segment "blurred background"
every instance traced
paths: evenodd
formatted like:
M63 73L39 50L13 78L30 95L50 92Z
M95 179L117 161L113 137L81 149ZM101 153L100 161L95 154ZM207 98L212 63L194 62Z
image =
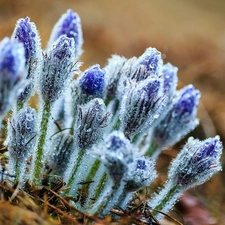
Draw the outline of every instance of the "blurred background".
M191 0L187 1L173 0L52 0L40 0L36 1L24 0L0 0L0 39L6 36L11 36L16 22L18 18L28 16L36 23L42 39L42 48L46 46L49 37L53 26L59 18L69 7L80 15L83 27L84 45L84 52L81 59L84 64L82 70L97 63L103 66L107 63L107 59L113 54L117 54L129 57L141 55L147 47L155 47L163 53L165 62L170 62L179 68L179 88L191 83L202 92L201 103L198 115L202 124L191 134L199 139L219 134L225 146L225 0ZM182 214L177 217L186 224L198 225L217 224L225 224L225 170L204 185L193 190L183 198L177 208ZM177 152L173 150L164 153L160 163L161 173L166 174L166 170L161 165L167 165ZM165 174L156 182L163 184ZM225 165L225 153L221 159Z

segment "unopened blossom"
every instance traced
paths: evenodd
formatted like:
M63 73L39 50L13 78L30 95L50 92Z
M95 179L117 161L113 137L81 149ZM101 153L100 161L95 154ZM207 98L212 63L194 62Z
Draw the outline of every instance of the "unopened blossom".
M0 122L4 116L13 106L16 102L17 98L21 91L23 91L27 84L26 78L25 61L24 48L22 44L14 41L12 41L8 38L4 38L0 43Z
M30 80L30 83L20 95L18 100L22 102L23 102L27 101L34 91L34 80L39 72L40 72L41 60L41 47L40 38L35 24L27 17L26 18L22 18L18 20L16 26L12 35L11 39L23 44L25 52L25 63L27 72L27 76L26 78Z
M50 39L48 45L51 46L60 36L64 35L69 38L72 38L74 41L73 46L72 48L75 54L75 59L77 60L82 53L83 36L81 27L81 23L79 15L71 10L68 10L65 14L64 13L55 25L52 31Z

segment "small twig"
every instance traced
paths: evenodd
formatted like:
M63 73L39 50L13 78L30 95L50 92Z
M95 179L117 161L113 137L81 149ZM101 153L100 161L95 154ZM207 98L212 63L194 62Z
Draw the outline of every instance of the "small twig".
M76 211L85 217L90 219L96 222L99 222L102 221L97 218L91 215L86 214L83 212L82 212L70 204L70 203L57 193L50 189L51 188L45 187L45 189L53 194L61 201L67 206Z
M48 197L46 193L44 193L44 210L43 208L44 215L47 215L48 213L48 203L47 205L48 201Z
M74 222L75 224L80 225L80 223L78 222L76 218L70 216L66 213L61 210L55 206L49 203L44 201L45 200L39 199L40 201L44 203L51 208L55 210L60 214L70 220Z
M17 195L19 192L20 182L18 182L15 189L14 190L9 200L12 201L13 201L13 200Z
M155 209L151 209L165 216L173 221L179 225L183 225L183 224L174 218L163 212Z

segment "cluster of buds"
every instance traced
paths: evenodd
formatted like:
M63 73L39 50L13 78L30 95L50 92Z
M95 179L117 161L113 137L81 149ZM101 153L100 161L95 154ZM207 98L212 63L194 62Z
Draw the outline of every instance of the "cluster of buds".
M19 181L22 185L27 182L38 187L42 187L46 168L50 167L52 175L57 175L65 181L66 188L62 195L69 195L79 200L73 203L79 210L104 217L109 214L112 207L126 209L136 192L150 185L157 176L155 165L158 156L162 150L171 147L196 127L199 122L196 117L200 94L191 84L180 90L176 89L178 79L177 74L178 69L169 63L164 64L161 53L156 48L148 48L141 56L128 59L114 54L104 68L94 65L82 72L78 69L81 64L78 60L82 52L82 46L83 40L80 19L72 10L68 10L55 25L46 49L42 50L39 36L35 24L28 18L18 20L11 39L6 38L0 42L0 123L8 111L13 108L12 118L8 119L8 129L7 138L4 144L8 147L9 161L8 170L15 182ZM168 176L168 180L161 192L148 200L147 204L154 210L161 210L165 213L170 210L183 192L210 179L212 175L221 170L220 157L222 150L222 145L218 136L201 141L190 138L171 165ZM34 93L38 94L40 102L37 112L28 105L28 101Z

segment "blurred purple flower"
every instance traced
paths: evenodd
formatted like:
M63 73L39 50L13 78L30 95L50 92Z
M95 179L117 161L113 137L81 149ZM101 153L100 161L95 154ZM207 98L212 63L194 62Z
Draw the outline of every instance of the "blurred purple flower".
M8 38L4 38L0 43L0 121L4 116L12 107L16 102L16 100L21 91L25 88L28 83L25 79L26 77L25 63L24 50L22 44L12 41Z

